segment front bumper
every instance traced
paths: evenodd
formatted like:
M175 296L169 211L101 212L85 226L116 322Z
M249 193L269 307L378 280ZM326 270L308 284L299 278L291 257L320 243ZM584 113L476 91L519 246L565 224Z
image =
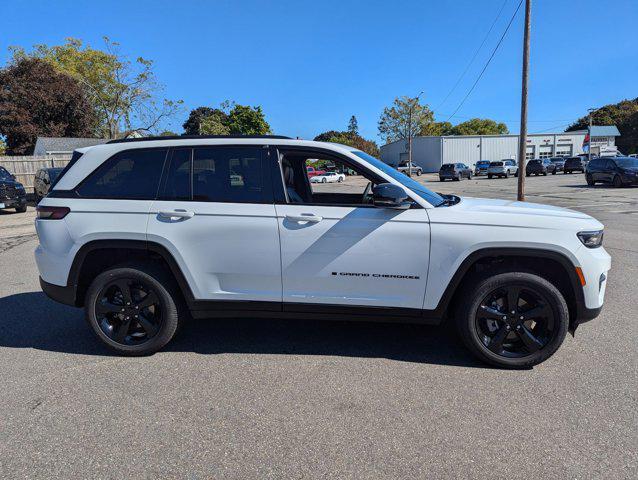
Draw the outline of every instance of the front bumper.
M21 207L25 206L27 202L26 197L26 196L22 197L21 197L5 199L0 198L0 208L10 208Z

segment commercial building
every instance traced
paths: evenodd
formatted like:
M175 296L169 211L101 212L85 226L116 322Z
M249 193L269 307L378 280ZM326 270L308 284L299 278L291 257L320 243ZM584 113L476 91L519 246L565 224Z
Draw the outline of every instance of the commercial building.
M511 159L518 160L518 135L478 135L474 136L426 136L412 138L412 161L426 172L437 172L442 164L460 162L472 167L480 160L493 160ZM527 159L577 155L582 153L587 130L569 132L528 134L526 153ZM620 135L616 126L603 127L593 126L592 131L592 154L601 154L615 152L615 137ZM408 161L407 140L399 140L380 147L381 160L390 165L396 166Z

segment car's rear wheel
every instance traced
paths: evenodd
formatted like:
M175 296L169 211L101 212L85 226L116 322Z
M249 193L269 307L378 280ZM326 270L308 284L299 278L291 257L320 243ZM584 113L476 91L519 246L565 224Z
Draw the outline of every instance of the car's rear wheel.
M488 179L492 179L492 175L490 174L488 174Z
M467 299L457 316L457 325L461 338L472 353L482 360L499 367L514 368L527 368L542 362L554 354L562 343L568 330L569 316L567 305L562 295L554 285L539 276L530 273L510 272L471 282L460 298Z
M612 182L614 187L618 188L623 186L623 183L621 178L619 175L615 175Z
M509 178L509 171L506 171L504 175L505 178Z
M587 185L592 186L596 185L595 184L595 180L594 182L592 175L589 173L587 173L585 177Z
M421 170L417 170L416 173L417 176L421 176L422 172Z
M15 211L18 213L23 213L27 211L27 207L26 204L18 207L15 207Z
M149 266L115 268L106 271L97 276L90 285L85 301L85 309L86 319L96 336L107 346L120 354L132 356L152 354L164 347L173 337L179 325L178 304L178 293L169 276L162 271Z

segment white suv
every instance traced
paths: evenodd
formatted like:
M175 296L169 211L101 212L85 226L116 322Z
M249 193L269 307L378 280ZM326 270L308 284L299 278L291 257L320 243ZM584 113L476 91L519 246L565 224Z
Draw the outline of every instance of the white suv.
M35 253L44 292L55 300L85 309L87 321L99 339L121 354L138 355L156 352L170 341L183 317L294 317L394 321L438 324L445 320L454 321L466 346L482 360L504 367L527 367L545 360L559 348L568 330L596 317L602 308L610 257L601 246L603 225L584 213L538 204L440 195L367 154L347 146L274 137L186 137L119 140L77 151L39 207L36 226L40 242ZM342 183L310 184L306 163L319 160L356 171Z

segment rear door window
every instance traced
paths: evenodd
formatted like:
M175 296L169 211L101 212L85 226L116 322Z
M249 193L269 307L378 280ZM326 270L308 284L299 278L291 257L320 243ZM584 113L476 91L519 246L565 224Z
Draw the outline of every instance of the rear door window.
M262 163L262 149L258 147L203 147L194 149L192 175L193 200L209 202L257 203L265 203L265 194Z
M120 152L109 159L94 171L77 189L78 196L90 198L119 199L156 199L161 175L168 149L135 149Z

